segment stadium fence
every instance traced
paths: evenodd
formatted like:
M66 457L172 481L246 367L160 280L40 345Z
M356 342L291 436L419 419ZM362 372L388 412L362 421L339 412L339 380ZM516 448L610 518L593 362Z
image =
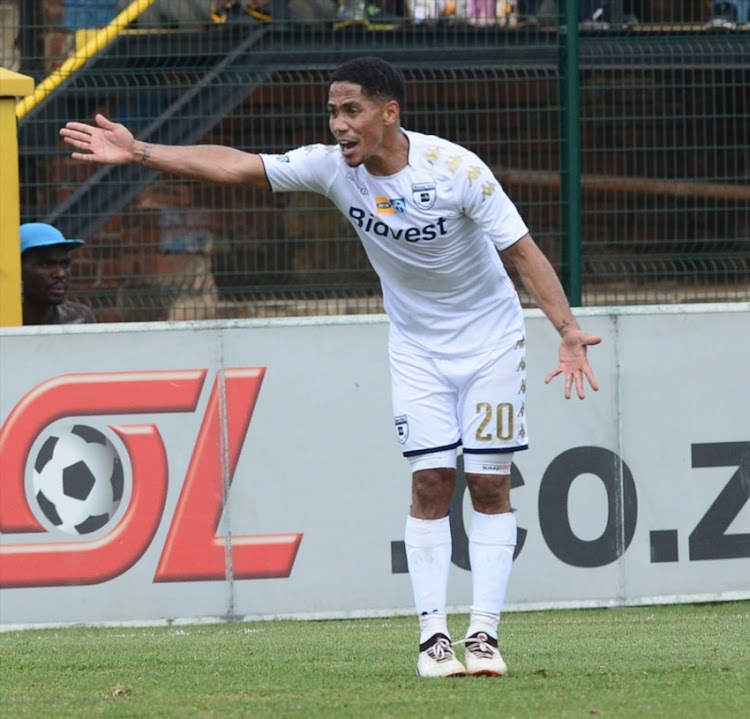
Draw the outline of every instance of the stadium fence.
M555 2L496 2L492 17L476 18L467 0L379 0L358 4L343 0L274 0L268 3L155 0L129 24L119 23L109 38L101 31L132 4L119 0L2 0L1 63L53 88L18 105L22 221L48 221L88 243L77 253L71 287L74 298L92 305L102 322L382 312L379 284L352 229L327 200L312 194L273 194L242 187L218 187L161 175L140 167L94 167L71 160L57 133L66 120L90 121L98 111L129 126L137 136L155 142L228 144L249 151L281 152L302 144L330 141L325 110L328 73L342 61L358 54L377 54L399 66L409 83L403 124L410 129L443 135L485 158L521 210L536 240L563 276L566 268L565 208L578 208L580 301L583 306L750 300L750 31L747 22L717 24L712 2L610 2L597 18L582 17L577 28L577 100L574 108L561 88L561 56L571 33L561 31ZM561 154L566 116L577 118L577 181L566 192Z

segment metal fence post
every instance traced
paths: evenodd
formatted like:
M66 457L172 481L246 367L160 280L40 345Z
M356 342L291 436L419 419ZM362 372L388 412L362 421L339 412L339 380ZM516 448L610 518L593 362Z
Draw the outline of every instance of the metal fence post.
M560 160L562 216L562 282L571 306L582 306L581 238L580 135L579 115L580 107L578 53L578 2L562 1L560 5L558 43L558 67L560 87Z
M15 106L17 98L29 95L34 90L34 81L31 77L0 68L0 157L4 158L0 165L0 186L3 196L0 205L0 326L21 326L22 320L21 266L19 236L20 204L17 125Z

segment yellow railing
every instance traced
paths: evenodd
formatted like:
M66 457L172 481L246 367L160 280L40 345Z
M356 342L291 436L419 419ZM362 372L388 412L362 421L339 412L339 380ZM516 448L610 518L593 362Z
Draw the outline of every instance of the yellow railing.
M56 70L36 86L33 92L16 103L16 118L21 119L34 107L54 90L71 75L82 67L93 57L117 37L121 31L137 18L144 11L156 0L133 0L126 9L121 12L106 26L99 30L79 49Z
M20 326L22 322L22 299L19 226L20 216L20 203L18 161L17 122L14 111L16 98L30 93L34 88L33 78L0 67L0 157L4 158L0 165L0 185L3 195L0 205L0 326Z

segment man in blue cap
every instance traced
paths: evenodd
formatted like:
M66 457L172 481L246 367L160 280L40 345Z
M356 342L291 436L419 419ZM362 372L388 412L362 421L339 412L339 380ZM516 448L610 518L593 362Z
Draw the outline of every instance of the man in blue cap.
M20 226L20 235L22 266L23 304L23 325L32 325L96 323L96 319L92 309L82 304L65 300L73 251L84 244L81 240L66 239L58 229L46 223L27 223Z

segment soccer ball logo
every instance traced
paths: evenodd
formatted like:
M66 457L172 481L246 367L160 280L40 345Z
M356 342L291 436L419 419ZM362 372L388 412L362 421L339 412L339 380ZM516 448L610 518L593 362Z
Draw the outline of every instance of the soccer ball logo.
M106 436L96 429L83 425L75 425L53 433L45 440L36 457L33 472L33 490L41 512L54 527L69 534L79 535L92 533L106 525L115 513L123 495L124 477L120 458L116 449Z

